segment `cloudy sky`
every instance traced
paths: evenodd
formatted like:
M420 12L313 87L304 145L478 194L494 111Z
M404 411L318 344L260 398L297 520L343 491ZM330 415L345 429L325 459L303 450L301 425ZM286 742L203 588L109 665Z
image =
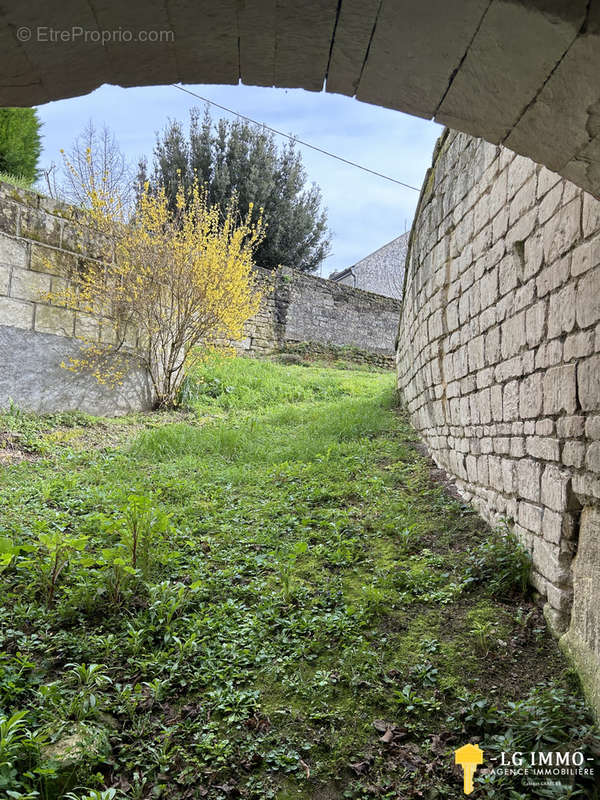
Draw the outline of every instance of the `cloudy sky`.
M196 93L322 148L419 188L425 172L430 163L433 146L442 129L436 124L338 95L291 90L238 86L187 86ZM332 233L332 254L321 267L323 275L349 266L403 232L410 224L419 194L305 148L300 148L309 178L321 187ZM67 149L90 118L100 126L105 123L114 131L126 156L135 164L142 154L151 157L157 131L162 130L168 119L187 120L190 108L202 103L172 86L161 86L125 89L112 86L104 86L86 96L55 102L39 107L43 138L42 166L60 162L60 147ZM212 108L213 118L229 115Z

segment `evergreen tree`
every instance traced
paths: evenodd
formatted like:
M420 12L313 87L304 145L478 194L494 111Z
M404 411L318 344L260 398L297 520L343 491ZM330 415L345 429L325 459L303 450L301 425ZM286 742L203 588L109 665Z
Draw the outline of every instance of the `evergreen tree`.
M178 179L189 189L195 176L207 186L209 202L225 209L232 195L236 194L242 214L253 202L256 219L262 206L267 225L265 238L256 251L256 263L271 270L282 264L307 272L316 270L329 251L327 221L320 190L315 184L307 185L307 177L300 154L292 141L279 151L271 131L244 121L229 122L221 118L214 125L207 108L201 116L199 109L193 109L190 116L189 133L185 134L180 122L170 121L163 133L157 137L150 180L151 187L164 186L173 208ZM147 174L146 164L141 161L138 182L143 182Z
M37 167L41 151L40 124L36 109L30 108L0 108L0 171L24 178L32 182L38 177Z

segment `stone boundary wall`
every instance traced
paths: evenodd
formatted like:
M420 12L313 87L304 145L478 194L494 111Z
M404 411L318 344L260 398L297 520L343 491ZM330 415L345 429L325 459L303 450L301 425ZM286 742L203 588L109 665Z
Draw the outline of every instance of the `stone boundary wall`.
M274 271L259 269L259 280L264 296L258 314L247 323L244 337L238 348L250 354L267 354L290 344L304 342L338 346L353 346L372 353L392 357L395 350L395 341L400 311L400 301L284 267Z
M12 401L22 408L35 411L80 410L95 414L120 414L151 407L153 394L144 371L134 371L116 388L101 385L92 377L73 373L60 366L78 353L73 341L80 337L102 341L111 329L102 327L101 321L88 314L59 307L44 299L44 294L58 289L90 261L101 261L104 254L102 238L82 225L77 209L23 189L0 182L0 408L5 408Z
M6 408L11 400L24 409L37 411L80 410L95 414L118 414L151 407L152 395L147 377L142 371L131 373L120 388L101 386L90 376L75 374L60 367L71 356L77 356L77 338L102 341L111 330L93 316L59 307L44 299L46 293L55 291L90 261L103 262L107 256L102 238L82 225L81 214L73 207L0 182L0 408ZM334 283L287 268L275 271L259 270L259 280L266 292L260 311L246 326L245 338L235 346L249 355L260 355L274 351L288 343L311 341L321 344L348 345L385 356L393 356L400 305L397 301Z
M579 669L590 701L600 716L600 202L556 174L513 152L461 133L446 131L439 141L423 187L411 237L397 351L398 383L413 421L437 464L453 475L462 494L493 524L507 517L533 556L532 582L545 602L546 618Z

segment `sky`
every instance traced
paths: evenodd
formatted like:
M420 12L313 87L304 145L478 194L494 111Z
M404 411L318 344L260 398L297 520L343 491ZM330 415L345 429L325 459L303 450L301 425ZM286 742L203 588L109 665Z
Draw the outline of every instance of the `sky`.
M280 89L242 86L186 86L195 93L350 160L419 188L430 164L434 144L443 129L435 123L338 95L309 92L299 89ZM320 273L326 278L332 271L343 270L409 229L419 193L364 172L306 148L300 147L309 180L320 185L332 235L331 254L321 266ZM190 109L203 103L172 86L124 88L105 85L88 95L54 102L37 107L42 124L42 168L61 163L60 148L68 150L74 139L91 118L99 127L105 124L114 132L126 157L135 165L143 154L151 160L157 132L163 130L169 119L188 120ZM212 108L213 119L222 116L230 118L225 112Z

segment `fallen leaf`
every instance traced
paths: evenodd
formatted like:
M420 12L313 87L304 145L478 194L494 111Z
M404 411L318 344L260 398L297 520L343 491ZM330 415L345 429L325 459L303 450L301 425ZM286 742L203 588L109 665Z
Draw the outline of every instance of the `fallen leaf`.
M394 735L393 731L389 728L388 727L384 734L380 737L380 741L384 742L384 743L388 744L393 740L394 736Z

